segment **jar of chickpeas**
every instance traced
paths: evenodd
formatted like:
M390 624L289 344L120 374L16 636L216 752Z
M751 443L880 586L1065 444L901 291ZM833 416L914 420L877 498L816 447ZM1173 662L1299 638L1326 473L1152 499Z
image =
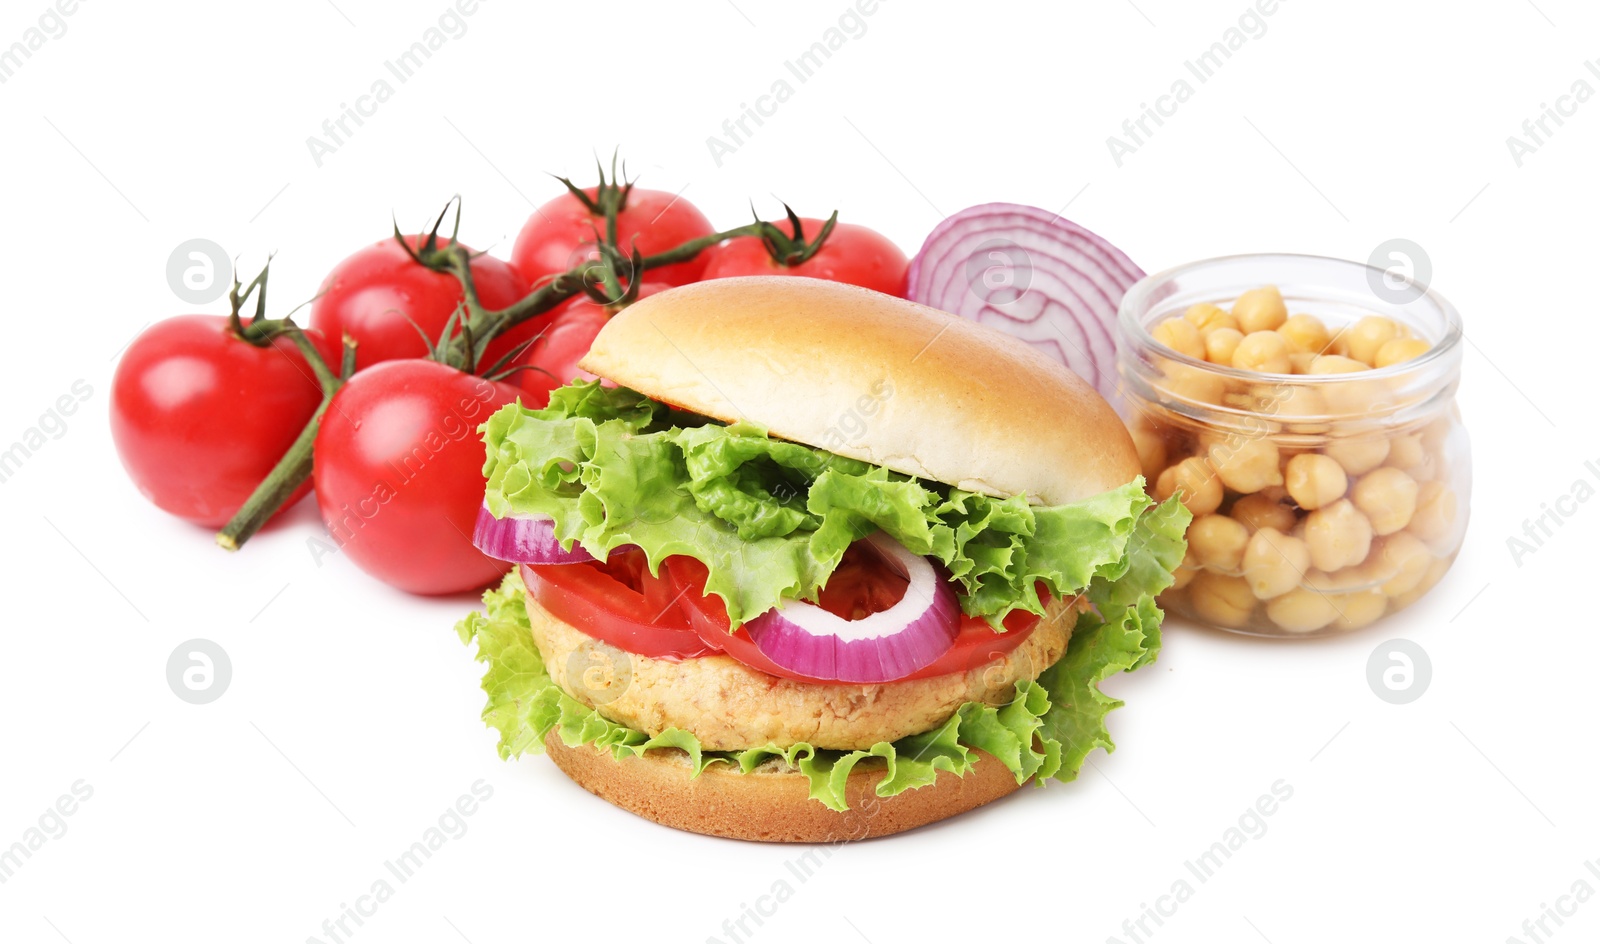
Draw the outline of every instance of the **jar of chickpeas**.
M1120 308L1119 364L1125 396L1121 408L1136 443L1149 489L1158 500L1177 494L1192 514L1186 557L1162 606L1213 627L1254 635L1313 636L1356 630L1409 606L1436 585L1458 554L1466 526L1471 477L1469 442L1455 400L1462 358L1460 318L1449 303L1426 287L1360 263L1299 255L1250 255L1202 261L1147 277L1127 293Z

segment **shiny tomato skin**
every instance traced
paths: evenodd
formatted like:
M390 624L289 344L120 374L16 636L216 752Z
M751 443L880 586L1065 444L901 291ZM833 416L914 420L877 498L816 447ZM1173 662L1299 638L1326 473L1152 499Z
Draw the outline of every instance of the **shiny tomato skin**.
M109 425L123 466L141 493L164 511L212 529L226 523L283 456L322 401L322 392L306 360L287 337L276 338L270 346L258 347L237 337L224 316L188 315L162 320L141 333L122 355L113 380ZM291 506L311 487L308 480L283 507Z
M564 193L538 208L519 233L512 254L512 263L531 284L569 269L592 255L597 229L604 232L604 217L594 214L571 193ZM673 193L637 188L632 189L617 219L617 245L626 255L635 247L645 257L672 249L684 242L717 232L697 207ZM649 280L676 286L699 280L706 266L707 249L690 260L649 271ZM585 192L594 199L598 190L589 187Z
M326 412L314 445L314 472L320 511L334 543L366 572L392 586L415 594L434 595L478 589L498 579L511 565L486 557L470 540L484 492L484 448L475 430L492 412L520 396L517 387L469 375L431 360L398 360L379 364L356 375L338 392Z
M644 585L637 589L615 578L608 567L615 561L554 565L521 565L521 577L530 595L548 612L589 636L630 653L671 661L711 654L717 650L705 644L693 630L670 594L664 577L652 577L644 570Z
M517 362L530 368L517 371L511 378L530 394L526 402L533 407L541 407L548 402L549 392L576 379L593 380L596 376L578 367L578 363L588 352L595 337L609 319L611 312L586 296L580 296L558 310L533 343ZM656 282L641 283L638 298L647 297L673 286Z
M426 357L428 348L422 334L438 344L446 324L464 297L460 283L452 274L434 272L411 259L391 236L364 248L339 263L324 281L320 295L311 306L310 323L327 338L329 362L336 366L341 335L348 332L357 342L356 363L359 370L387 360ZM509 263L486 255L476 255L470 266L480 303L489 310L505 309L529 293L528 282ZM522 341L537 334L543 323L537 318L522 323L491 342L481 362L487 368ZM421 246L424 236L406 237L412 247Z
M707 280L734 276L779 275L810 277L856 285L899 297L904 297L909 259L891 240L864 226L842 222L837 224L814 256L797 266L783 266L773 259L762 240L756 237L743 237L729 240L712 249L702 278ZM807 239L815 238L825 221L802 218L803 231ZM786 233L790 232L787 222L778 222L778 226Z

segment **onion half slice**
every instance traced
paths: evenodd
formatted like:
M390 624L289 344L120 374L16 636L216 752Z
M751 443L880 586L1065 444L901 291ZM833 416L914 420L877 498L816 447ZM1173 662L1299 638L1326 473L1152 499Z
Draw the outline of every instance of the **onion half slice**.
M745 623L758 649L777 665L810 678L862 683L881 683L905 678L937 660L952 647L960 625L961 613L954 589L937 573L931 563L880 532L867 539L890 562L907 575L909 582L904 595L896 605L858 620L846 620L812 604L792 600Z
M570 551L563 550L554 533L553 520L543 516L510 516L503 518L495 518L485 505L480 507L473 536L473 544L489 557L513 563L540 564L563 564L589 562L596 559L575 542Z

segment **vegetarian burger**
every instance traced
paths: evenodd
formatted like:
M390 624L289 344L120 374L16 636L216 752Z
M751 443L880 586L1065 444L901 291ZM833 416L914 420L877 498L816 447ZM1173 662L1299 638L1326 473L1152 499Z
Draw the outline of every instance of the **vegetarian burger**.
M1188 513L1174 500L1155 506L1145 494L1134 447L1112 408L1071 372L1013 337L901 299L827 281L774 277L717 279L672 289L630 305L607 323L580 366L603 379L559 387L544 410L507 405L483 425L488 486L475 540L486 552L519 565L457 629L487 665L485 722L499 731L502 757L542 750L585 789L651 820L694 832L762 841L831 841L889 834L948 817L1005 795L1028 781L1073 780L1089 750L1112 747L1103 719L1119 703L1097 690L1102 678L1149 663L1158 652L1161 615L1154 602L1183 556Z

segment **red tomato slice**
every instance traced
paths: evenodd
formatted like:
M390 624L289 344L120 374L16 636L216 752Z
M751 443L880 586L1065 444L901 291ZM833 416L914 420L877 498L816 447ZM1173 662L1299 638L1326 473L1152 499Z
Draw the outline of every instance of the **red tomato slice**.
M776 665L761 652L745 628L729 634L729 621L722 598L704 593L706 566L693 558L674 556L663 562L663 573L672 583L693 629L707 645L715 646L751 668L787 679L835 685L838 680L827 680L801 675ZM857 618L892 606L904 592L905 577L886 567L876 554L854 554L853 547L819 596L819 605L845 618ZM953 647L933 663L906 679L928 678L975 669L1019 647L1037 627L1040 617L1019 609L1003 620L1008 632L996 633L985 620L964 615Z
M662 578L649 575L641 550L631 548L615 550L608 561L557 565L521 565L520 574L530 594L547 611L590 636L633 654L672 661L710 654L717 650L703 642L675 603L672 587Z

